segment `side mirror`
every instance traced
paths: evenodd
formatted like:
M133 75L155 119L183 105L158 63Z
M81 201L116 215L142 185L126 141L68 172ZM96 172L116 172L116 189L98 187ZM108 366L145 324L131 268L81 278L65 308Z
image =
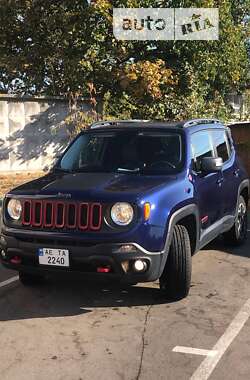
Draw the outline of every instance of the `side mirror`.
M202 172L207 173L211 173L221 171L223 166L223 159L220 157L217 158L213 157L203 157L201 163L201 168Z

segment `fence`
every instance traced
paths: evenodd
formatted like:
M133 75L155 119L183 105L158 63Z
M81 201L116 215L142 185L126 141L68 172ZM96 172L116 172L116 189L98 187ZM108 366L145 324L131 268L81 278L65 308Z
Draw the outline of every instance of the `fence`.
M250 176L250 121L248 122L241 122L230 125L231 131L236 144L237 150L247 170L249 178Z
M65 124L65 118L68 114L68 101L58 98L17 98L13 96L0 96L0 197L11 188L38 176L42 174L42 169L48 165L54 160L56 155L60 153L69 142L68 128ZM245 123L241 122L230 125L231 130L236 143L238 152L244 163L250 178L250 121ZM82 104L82 110L88 110L89 109L87 104Z
M54 160L55 156L62 151L69 140L69 134L65 123L65 119L68 114L68 101L58 98L19 98L12 96L0 96L0 172L12 171L10 172L20 171L24 172L29 171L39 171ZM83 110L87 110L89 106L82 104Z

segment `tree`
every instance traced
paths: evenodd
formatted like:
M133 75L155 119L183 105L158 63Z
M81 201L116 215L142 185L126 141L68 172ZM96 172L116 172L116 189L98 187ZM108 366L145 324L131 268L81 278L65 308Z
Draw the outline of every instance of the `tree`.
M240 92L245 86L248 68L246 41L247 37L246 18L250 0L185 0L154 1L150 0L97 0L90 3L86 0L62 0L55 2L48 0L1 0L0 8L0 90L25 94L59 95L75 99L79 97L90 98L95 109L96 103L95 98L100 98L103 102L103 111L106 117L134 117L164 119L176 119L208 115L212 116L227 117L229 110L225 103L226 95L230 92ZM220 15L220 41L117 41L113 35L112 26L112 7L219 7ZM80 116L80 122L84 124L84 117Z
M1 37L0 52L1 81L4 90L32 94L65 95L71 92L85 92L82 83L86 83L86 76L84 71L81 67L80 63L87 51L90 43L87 38L87 25L86 21L89 7L87 1L73 1L69 0L53 2L49 0L2 0L0 6L0 33Z

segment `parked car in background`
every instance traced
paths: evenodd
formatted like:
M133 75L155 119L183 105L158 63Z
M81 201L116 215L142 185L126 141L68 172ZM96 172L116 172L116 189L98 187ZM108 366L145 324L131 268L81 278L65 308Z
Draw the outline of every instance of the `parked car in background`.
M246 172L237 155L229 129L217 120L199 119L182 122L171 123L137 120L97 122L76 137L49 173L43 177L15 188L6 195L3 206L3 222L1 234L1 261L4 266L18 271L21 282L26 285L41 281L48 273L75 272L85 276L115 279L131 284L159 279L160 287L166 298L178 299L187 295L190 287L192 264L192 255L222 233L226 243L238 245L244 243L247 237L247 208L249 193L249 182Z

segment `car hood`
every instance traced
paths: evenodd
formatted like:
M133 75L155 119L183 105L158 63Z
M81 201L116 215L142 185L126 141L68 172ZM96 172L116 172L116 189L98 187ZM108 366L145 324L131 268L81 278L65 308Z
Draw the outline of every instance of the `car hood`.
M43 177L20 186L13 190L10 193L22 196L49 196L63 198L104 200L112 198L112 200L116 199L134 199L156 190L157 189L177 179L173 176L148 176L137 174L99 173L51 173Z

